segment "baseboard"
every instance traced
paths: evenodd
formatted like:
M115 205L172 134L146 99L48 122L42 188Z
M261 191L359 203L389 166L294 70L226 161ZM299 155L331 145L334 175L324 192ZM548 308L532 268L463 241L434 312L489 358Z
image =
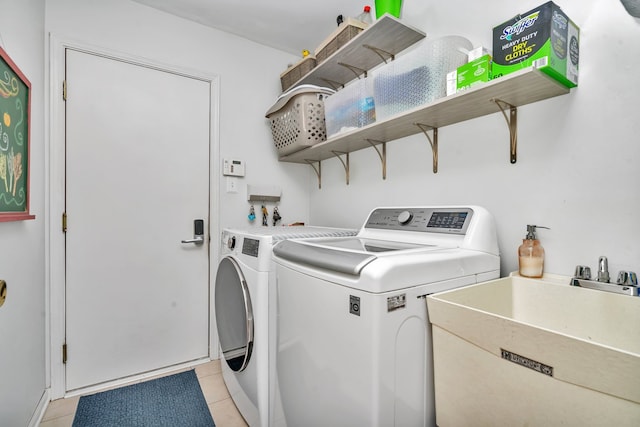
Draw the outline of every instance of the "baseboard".
M38 427L41 422L43 418L47 408L50 401L50 389L46 388L44 391L28 425L28 427Z
M67 391L64 396L65 398L100 392L113 388L125 386L149 379L157 376L161 376L176 373L194 368L198 365L210 362L212 359L207 356L203 358L178 364L148 372L106 382L78 389Z

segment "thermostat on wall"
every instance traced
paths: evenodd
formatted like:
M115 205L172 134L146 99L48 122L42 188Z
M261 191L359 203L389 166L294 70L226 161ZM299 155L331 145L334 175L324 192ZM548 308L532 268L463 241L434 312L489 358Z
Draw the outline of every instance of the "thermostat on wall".
M228 176L245 176L245 165L244 161L235 159L224 159L223 175Z

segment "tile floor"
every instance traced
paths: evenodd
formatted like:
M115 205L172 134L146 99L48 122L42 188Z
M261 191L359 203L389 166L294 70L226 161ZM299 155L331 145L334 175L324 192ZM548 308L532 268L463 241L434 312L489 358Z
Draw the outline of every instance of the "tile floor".
M215 423L217 427L247 427L247 425L235 406L224 383L219 360L215 360L207 363L196 366L195 370L201 387ZM39 425L41 427L71 427L80 396L70 398L61 399L50 402L42 421Z

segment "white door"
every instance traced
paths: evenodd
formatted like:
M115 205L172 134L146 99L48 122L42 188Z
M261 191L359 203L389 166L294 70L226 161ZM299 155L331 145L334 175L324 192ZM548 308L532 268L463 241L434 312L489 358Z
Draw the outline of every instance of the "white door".
M210 82L158 69L68 49L66 53L66 211L67 215L66 250L66 391L137 374L208 356L209 322L208 244L209 212ZM194 219L204 219L205 244L181 243L194 236Z

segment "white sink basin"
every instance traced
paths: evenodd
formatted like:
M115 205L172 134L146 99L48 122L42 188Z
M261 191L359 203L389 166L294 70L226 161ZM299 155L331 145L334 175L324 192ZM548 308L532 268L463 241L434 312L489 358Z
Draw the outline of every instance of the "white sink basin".
M640 425L640 298L569 286L569 277L551 276L541 279L528 279L515 276L432 295L427 298L430 320L433 327L437 422L440 426L455 425L618 425Z

